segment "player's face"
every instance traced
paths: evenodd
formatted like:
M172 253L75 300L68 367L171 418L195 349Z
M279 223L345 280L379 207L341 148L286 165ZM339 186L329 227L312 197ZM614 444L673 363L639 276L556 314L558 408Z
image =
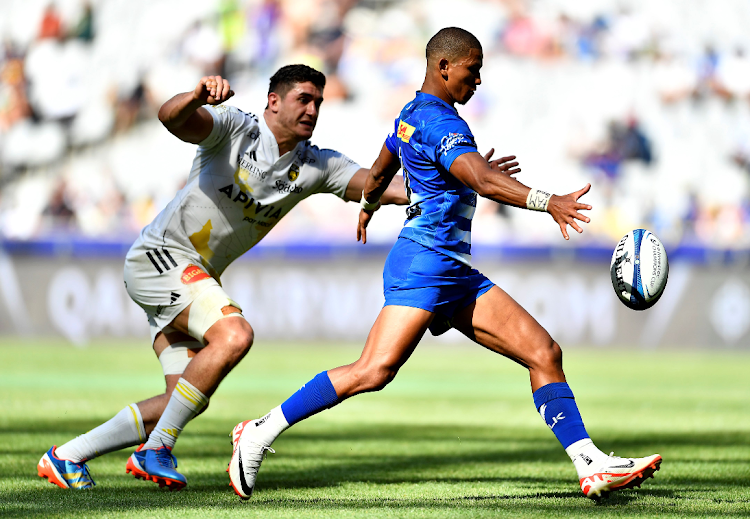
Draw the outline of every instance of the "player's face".
M482 51L478 49L471 49L469 55L462 58L458 58L455 63L450 63L448 76L447 87L453 99L458 103L463 105L472 97L477 88L481 83L480 72L483 62L483 58Z
M323 92L311 82L305 82L296 84L279 102L278 118L282 126L300 140L310 139L317 122L320 106L323 101Z

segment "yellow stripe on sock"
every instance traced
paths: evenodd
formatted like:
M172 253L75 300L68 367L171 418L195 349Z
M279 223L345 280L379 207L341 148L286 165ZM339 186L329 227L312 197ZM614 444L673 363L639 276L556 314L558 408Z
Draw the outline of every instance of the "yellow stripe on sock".
M141 427L138 420L138 415L132 405L131 405L127 407L129 407L133 415L134 420L136 424L137 432L138 432L139 440L142 444L145 440L141 434Z
M176 439L178 437L179 433L178 429L174 428L167 429L162 427L162 431Z
M183 397L192 403L195 407L201 406L201 408L204 404L202 399L190 391L191 390L182 384L178 384L175 388Z
M182 388L182 390L188 394L193 398L197 400L201 400L201 399L197 392L183 383L179 383L178 385Z
M190 387L183 383L180 383L180 385L184 391L185 391L195 399L197 400L199 404L203 405L207 404L208 400L200 391L194 388Z

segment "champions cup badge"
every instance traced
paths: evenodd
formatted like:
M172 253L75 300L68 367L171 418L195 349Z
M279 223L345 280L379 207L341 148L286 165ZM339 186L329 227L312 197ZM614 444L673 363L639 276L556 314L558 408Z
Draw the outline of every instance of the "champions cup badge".
M300 170L299 166L295 163L293 163L290 168L288 172L288 179L292 182L294 182L299 176Z
M189 264L183 272L181 278L181 282L184 284L189 284L211 277L199 267L193 264Z

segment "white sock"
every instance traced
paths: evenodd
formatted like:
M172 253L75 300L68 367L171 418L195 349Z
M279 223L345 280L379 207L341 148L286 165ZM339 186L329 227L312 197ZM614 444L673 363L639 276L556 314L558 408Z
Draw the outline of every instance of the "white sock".
M592 475L606 460L608 456L597 448L589 437L575 442L565 449L572 461L580 479Z
M253 431L253 436L262 441L269 447L281 433L289 427L289 425L282 411L281 406L278 406L270 411L268 414L261 418L255 420L255 427Z
M194 417L208 404L209 398L187 381L181 377L176 385L166 408L145 444L144 449L156 449L163 445L172 448L186 424Z
M59 458L79 462L92 459L103 454L124 448L134 446L145 441L147 437L140 411L136 404L131 404L123 409L107 422L57 448L54 454Z

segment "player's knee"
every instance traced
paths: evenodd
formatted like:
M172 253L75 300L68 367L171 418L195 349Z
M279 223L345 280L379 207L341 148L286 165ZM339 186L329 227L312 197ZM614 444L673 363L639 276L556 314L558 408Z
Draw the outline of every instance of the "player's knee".
M367 370L366 381L368 391L378 391L384 388L396 377L398 370L386 365L375 365L377 366L372 366Z
M351 374L355 380L356 392L366 392L379 391L389 384L395 377L398 370L392 368L388 366L377 364L367 364L355 363Z
M374 371L372 383L373 387L373 391L378 391L386 387L390 382L394 380L397 374L397 370L386 366L382 366Z
M552 370L556 371L562 369L562 351L559 345L552 338L548 336L539 339L538 345L535 349L532 366L538 369L548 371Z
M254 331L248 322L242 318L234 317L230 326L227 326L224 336L224 347L230 364L235 365L246 355L252 346L254 339Z

